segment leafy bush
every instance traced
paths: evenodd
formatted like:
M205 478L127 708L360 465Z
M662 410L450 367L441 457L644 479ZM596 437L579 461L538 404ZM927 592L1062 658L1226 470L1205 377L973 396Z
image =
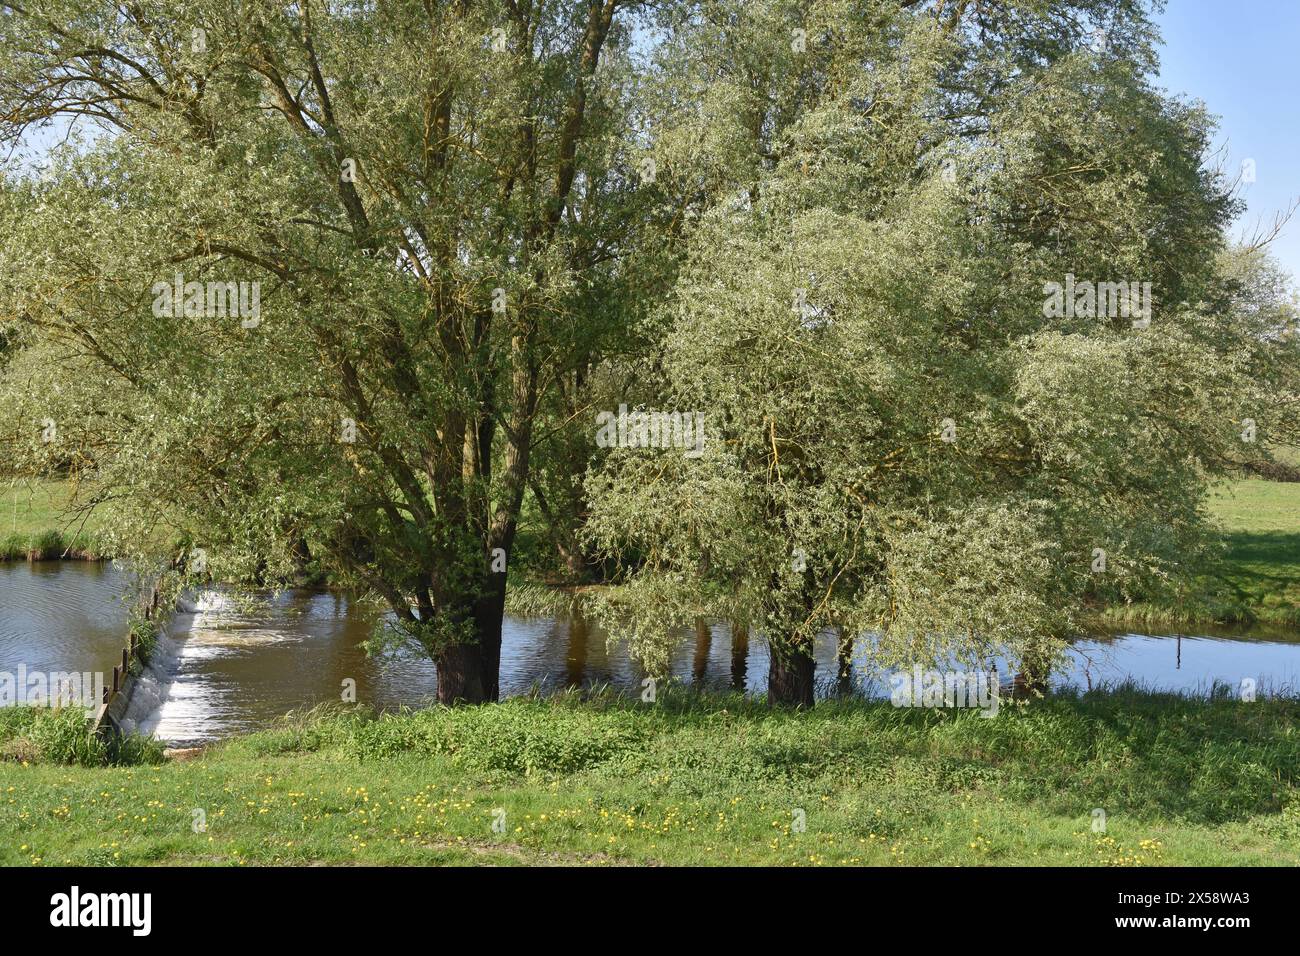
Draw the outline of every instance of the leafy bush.
M567 774L591 767L633 749L645 738L648 728L634 720L612 720L597 710L589 710L558 703L514 700L491 706L449 708L436 706L425 710L385 715L376 720L353 725L344 750L356 759L381 759L404 753L448 755L468 768L520 774Z

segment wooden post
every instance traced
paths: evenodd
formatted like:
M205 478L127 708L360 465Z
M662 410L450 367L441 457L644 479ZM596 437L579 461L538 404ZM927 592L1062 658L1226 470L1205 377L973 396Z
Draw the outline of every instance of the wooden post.
M112 690L115 695L118 691L119 687L119 676L120 672L118 667L114 666L113 670L112 685Z

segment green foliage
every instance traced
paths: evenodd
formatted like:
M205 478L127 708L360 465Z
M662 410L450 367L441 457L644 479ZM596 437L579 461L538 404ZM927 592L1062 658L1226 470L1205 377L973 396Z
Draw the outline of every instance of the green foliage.
M1091 50L1087 20L1065 23L1071 4L1013 4L981 25L979 40L922 12L881 8L879 24L837 4L818 5L812 25L838 41L777 63L806 82L801 108L781 127L745 195L714 204L689 238L690 253L661 316L663 378L652 404L706 414L706 451L697 461L662 449L615 449L588 482L591 539L632 578L596 613L653 670L663 670L673 625L700 613L746 615L781 648L805 655L815 634L830 629L868 638L881 663L986 659L997 651L1038 664L1050 659L1095 604L1178 598L1217 556L1203 501L1211 481L1254 450L1239 438L1242 420L1266 416L1268 434L1286 442L1298 344L1276 333L1285 315L1265 263L1225 251L1221 232L1238 206L1207 162L1213 127L1203 112L1163 96L1152 84L1151 25L1133 4L1086 4L1088 18L1107 13L1107 49ZM1046 314L1044 292L1070 274L1092 281L1152 282L1156 306L1149 328L1136 328L1128 315ZM774 115L786 104L775 94L762 107Z
M91 767L109 765L134 765L160 762L162 758L162 745L156 741L136 735L108 741L90 733L90 722L83 710L76 708L9 707L0 709L0 758Z
M475 643L460 691L490 700L507 575L580 583L614 576L626 584L593 610L657 670L674 624L707 613L751 620L786 658L827 628L871 637L882 662L994 652L1043 661L1098 603L1178 602L1214 558L1202 501L1209 480L1297 445L1295 305L1277 268L1258 247L1226 248L1221 235L1241 205L1208 160L1215 129L1207 113L1156 88L1155 28L1138 0L1011 0L991 6L866 0L569 3L187 3L183 24L168 3L35 0L0 17L0 144L16 146L32 129L90 119L95 131L50 148L42 175L7 170L0 193L0 469L7 475L90 477L81 506L103 514L94 548L145 565L169 549L197 585L213 578L258 588L311 575L381 598L398 620L389 634L441 659ZM704 413L708 448L700 460L593 445L592 414L625 402ZM1122 316L1045 316L1042 293L1066 277L1152 284L1158 314L1143 332ZM257 284L257 316L215 308L226 283ZM7 554L49 554L74 540L5 541ZM181 315L164 304L179 272L183 286ZM1245 418L1264 440L1239 440Z
M156 625L142 616L133 615L129 629L129 634L137 643L136 653L131 656L128 667L130 675L138 678L155 652L158 641L158 630Z
M366 5L195 2L179 25L167 4L144 3L125 11L97 0L39 0L0 19L0 140L13 143L31 126L93 112L103 134L51 150L48 177L14 177L0 197L0 331L21 341L0 376L5 466L33 475L75 466L95 474L97 500L115 502L103 539L110 553L143 562L156 556L159 538L208 557L200 576L256 585L294 579L306 566L384 598L416 642L435 655L472 625L475 640L493 641L498 624L474 608L502 599L504 579L488 570L493 549L511 550L527 483L539 415L564 417L550 374L578 375L621 325L610 304L631 298L619 259L640 248L645 197L633 183L633 5L403 3ZM259 315L174 315L161 299L178 272L201 290L183 297L202 314L212 283L258 283ZM83 60L86 46L113 52Z
M360 760L390 758L398 754L449 755L457 763L475 771L530 775L571 774L637 748L642 738L636 727L622 726L603 719L598 711L576 706L552 706L542 717L528 700L513 699L498 706L473 708L431 708L416 712L385 715L376 720L354 725L342 751Z

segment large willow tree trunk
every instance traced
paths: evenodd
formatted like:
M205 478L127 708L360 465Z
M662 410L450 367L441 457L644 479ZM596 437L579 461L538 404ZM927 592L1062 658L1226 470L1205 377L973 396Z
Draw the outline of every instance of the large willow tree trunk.
M474 601L468 614L473 626L473 642L448 647L433 655L438 678L438 702L447 705L496 702L500 697L499 677L506 582L505 573L496 573L488 576L479 597Z
M488 700L483 680L484 672L482 648L477 644L458 644L444 649L435 658L438 682L437 698L440 704L449 705L482 703Z
M506 595L506 573L491 575L489 591L482 596L476 606L475 615L475 629L481 650L482 683L486 701L497 702L500 696L499 680L504 610Z
M792 645L773 642L771 646L768 685L768 701L770 705L779 705L811 708L814 704L814 682L815 664L810 644Z

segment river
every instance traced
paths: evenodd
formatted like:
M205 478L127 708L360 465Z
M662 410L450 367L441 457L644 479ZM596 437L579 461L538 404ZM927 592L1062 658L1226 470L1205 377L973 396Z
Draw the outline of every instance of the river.
M292 589L276 595L255 610L178 616L172 629L175 636L156 665L164 700L141 724L175 746L203 742L262 727L289 710L340 699L345 681L355 681L356 699L380 709L427 704L437 690L432 663L406 651L370 658L360 646L372 633L375 612L353 605L343 595ZM106 562L0 563L0 672L35 671L109 671L120 655L126 631L128 575ZM1072 645L1070 667L1057 679L1083 687L1131 678L1147 686L1175 690L1204 690L1217 680L1238 687L1242 678L1254 678L1262 690L1300 687L1300 634L1216 634L1203 632L1185 635L1114 634L1079 640ZM644 675L620 648L609 652L603 633L574 619L507 617L504 625L501 684L503 694L595 684L638 690ZM735 643L725 623L683 634L672 661L672 675L687 684L763 691L767 672L767 647L761 637ZM818 678L826 689L835 684L835 646L829 637L817 645ZM887 691L889 684L871 680L856 662L854 684L867 693Z

